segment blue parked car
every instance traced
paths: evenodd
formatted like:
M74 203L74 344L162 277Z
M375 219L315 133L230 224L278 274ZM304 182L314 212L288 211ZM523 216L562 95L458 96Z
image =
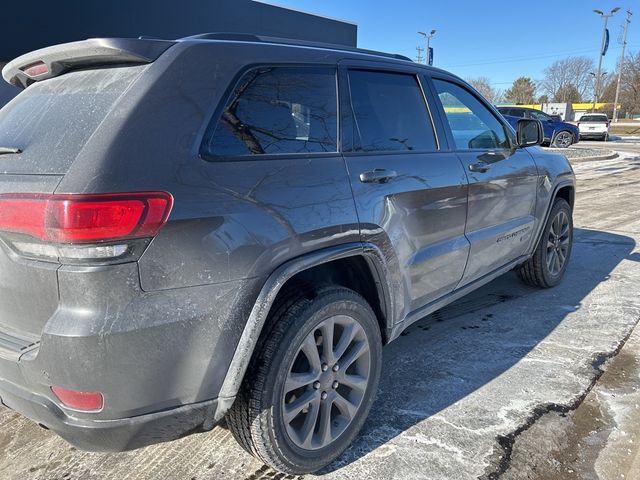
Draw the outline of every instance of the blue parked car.
M520 107L498 107L497 109L514 128L516 128L518 120L525 118L540 120L543 126L544 132L544 144L559 148L566 148L579 141L579 129L575 125L561 121L541 111L535 109Z

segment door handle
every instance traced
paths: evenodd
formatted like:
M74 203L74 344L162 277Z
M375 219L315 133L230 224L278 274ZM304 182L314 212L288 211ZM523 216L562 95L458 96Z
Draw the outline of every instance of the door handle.
M490 169L490 165L482 161L481 161L474 164L470 164L469 166L469 170L473 172L485 173L486 172Z
M359 178L362 183L386 183L390 180L395 179L398 175L396 171L383 169L374 169L373 171L369 171L361 173Z

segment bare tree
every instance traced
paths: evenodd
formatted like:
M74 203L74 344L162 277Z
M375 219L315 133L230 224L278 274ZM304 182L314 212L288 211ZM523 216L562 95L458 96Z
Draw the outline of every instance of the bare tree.
M467 82L471 85L484 97L491 103L497 103L501 101L503 96L502 91L491 86L491 82L489 78L485 77L480 77L476 78L468 78Z
M554 97L554 102L569 103L578 103L582 101L582 98L577 88L572 84L566 84L559 88Z
M640 113L640 51L630 52L624 59L621 81L619 102L622 106L622 111L635 114Z
M511 87L505 93L505 99L506 101L518 104L532 104L534 100L536 88L535 82L529 77L518 77L513 83Z
M590 96L593 89L593 81L591 73L595 70L593 60L588 57L582 56L570 57L561 60L557 60L544 70L545 77L540 86L545 94L554 101L564 102L568 91L577 92L580 101ZM575 91L569 87L574 87ZM560 91L561 95L557 95Z

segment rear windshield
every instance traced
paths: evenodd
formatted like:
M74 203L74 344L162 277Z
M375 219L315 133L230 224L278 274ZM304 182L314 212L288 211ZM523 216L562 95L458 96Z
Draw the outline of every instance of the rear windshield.
M607 122L609 118L605 115L586 115L581 117L579 121L582 122Z
M148 66L139 66L74 72L33 84L0 110L0 147L19 148L23 153L0 156L0 173L31 174L65 174L75 158L120 97Z

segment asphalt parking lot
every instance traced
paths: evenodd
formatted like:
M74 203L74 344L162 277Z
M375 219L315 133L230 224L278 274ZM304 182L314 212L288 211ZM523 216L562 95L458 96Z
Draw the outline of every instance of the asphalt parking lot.
M574 161L578 182L575 242L571 263L562 285L552 290L539 290L522 285L511 273L414 325L385 350L383 375L379 395L363 433L345 455L318 476L324 479L388 479L563 478L640 478L638 450L640 429L640 331L633 333L640 318L638 287L640 275L640 144L626 143L619 158L597 161ZM224 427L165 444L122 454L98 454L78 451L53 434L6 409L0 408L0 479L243 479L247 480L292 478L270 471L242 450ZM616 149L614 141L606 146Z

